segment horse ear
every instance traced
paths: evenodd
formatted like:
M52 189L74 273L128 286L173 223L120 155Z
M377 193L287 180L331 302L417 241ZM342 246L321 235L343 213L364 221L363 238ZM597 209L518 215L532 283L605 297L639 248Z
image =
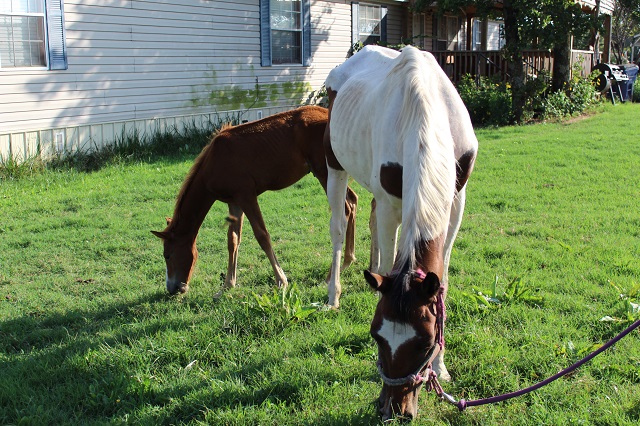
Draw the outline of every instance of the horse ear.
M383 293L389 288L385 284L384 276L365 270L363 271L365 279L369 284L373 290Z
M172 220L172 218L170 217L166 217L166 222L168 227L171 224Z
M439 290L441 285L439 277L433 272L428 272L425 278L420 285L421 285L421 295L426 298L432 297Z
M168 234L164 232L158 231L150 231L152 234L159 238L164 240L167 239L168 239Z

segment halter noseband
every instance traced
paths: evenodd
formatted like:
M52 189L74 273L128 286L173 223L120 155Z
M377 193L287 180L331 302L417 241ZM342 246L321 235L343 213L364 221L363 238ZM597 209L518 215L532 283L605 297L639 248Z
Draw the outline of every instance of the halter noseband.
M432 380L432 375L437 374L431 369L430 364L437 345L434 345L426 356L425 360L416 371L416 372L401 378L390 378L385 375L383 371L381 362L379 360L377 363L378 372L382 380L386 385L393 386L398 386L407 384L411 384L415 386Z
M378 359L377 366L378 372L382 380L386 385L393 386L399 386L409 384L416 386L423 383L428 383L428 390L442 390L437 381L437 375L431 367L431 362L437 347L439 346L439 350L443 350L445 345L444 338L444 322L446 318L446 310L444 302L444 289L442 286L438 289L436 304L436 343L430 350L417 370L413 373L401 378L390 378L384 374L381 361ZM413 272L420 278L424 279L425 275L423 271L419 269Z

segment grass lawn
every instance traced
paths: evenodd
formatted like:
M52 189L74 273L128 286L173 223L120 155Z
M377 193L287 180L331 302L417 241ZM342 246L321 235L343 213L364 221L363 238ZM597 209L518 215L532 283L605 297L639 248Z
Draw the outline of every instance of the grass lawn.
M259 198L276 253L294 291L281 298L274 293L271 267L246 225L239 257L238 286L216 301L226 267L226 205L216 202L203 224L198 241L200 256L189 294L173 297L166 295L161 242L148 231L164 229L164 217L172 214L175 198L195 155L182 152L174 156L151 157L146 161L113 161L90 173L69 169L48 170L18 179L0 179L0 424L85 424L374 425L380 423L374 403L382 386L375 367L378 350L367 332L377 299L361 277L368 264L370 194L354 184L359 197L356 264L344 273L340 311L317 311L306 317L302 308L327 299L324 277L330 264L329 207L320 185L310 175L287 190L265 194ZM447 329L447 364L454 381L443 385L456 398L483 398L529 386L561 370L616 335L640 314L640 104L605 105L598 114L564 123L478 130L480 153L468 185L466 214L452 254ZM462 413L423 391L416 425L634 425L640 423L640 335L637 331L581 369L533 393L500 404L472 408Z

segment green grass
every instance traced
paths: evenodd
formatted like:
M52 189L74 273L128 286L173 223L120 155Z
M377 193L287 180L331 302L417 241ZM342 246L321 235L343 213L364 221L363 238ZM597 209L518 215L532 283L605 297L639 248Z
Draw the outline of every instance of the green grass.
M175 298L166 295L161 244L149 231L163 229L181 183L193 160L192 151L170 156L149 155L102 162L92 168L49 167L0 180L0 424L180 424L343 425L380 423L374 404L381 385L375 369L376 347L367 330L378 298L368 290L360 272L368 265L368 214L370 195L355 185L360 198L357 237L358 262L343 274L344 291L339 312L320 311L296 320L273 299L272 270L247 226L240 250L238 287L215 301L226 267L226 205L216 202L203 225L198 241L200 257L189 294ZM559 371L618 333L638 315L640 260L640 105L627 103L570 123L479 130L480 153L469 183L467 209L452 257L446 338L448 366L455 382L443 385L448 393L468 399L481 398L526 387ZM423 391L417 425L632 425L640 422L640 340L637 331L574 373L534 393L496 405L471 408L462 414ZM322 190L313 178L307 177L292 188L260 197L263 213L281 264L297 292L284 300L302 306L326 301L325 275L330 263L329 209ZM479 293L495 299L482 304Z

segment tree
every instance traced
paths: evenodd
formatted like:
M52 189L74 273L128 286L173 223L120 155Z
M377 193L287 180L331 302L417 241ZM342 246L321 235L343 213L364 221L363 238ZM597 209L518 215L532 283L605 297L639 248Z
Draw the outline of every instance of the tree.
M537 24L533 32L530 36L534 36L538 38L542 47L550 48L553 52L554 62L552 73L552 91L554 92L565 89L571 79L571 35L583 35L588 33L596 24L594 16L584 13L579 4L572 0L543 0L539 10L535 14L537 18Z
M554 49L554 63L552 87L554 91L564 89L570 80L571 64L571 46L570 42L572 34L588 32L595 24L594 18L590 15L583 13L579 5L573 0L503 0L501 12L495 8L497 2L488 0L442 0L437 2L439 13L454 12L471 7L476 8L476 16L485 17L501 13L504 20L505 45L503 51L509 65L509 72L513 99L513 113L516 122L520 122L527 101L525 89L525 76L527 71L522 60L524 50L533 47ZM430 0L419 0L415 5L418 10L430 4ZM637 0L626 0L632 2L637 2Z
M619 63L623 63L626 59L630 61L638 60L636 58L626 58L625 53L625 49L628 45L628 41L635 35L640 33L640 2L637 0L617 0L612 19L612 32L611 36L613 52L615 57L615 62Z

